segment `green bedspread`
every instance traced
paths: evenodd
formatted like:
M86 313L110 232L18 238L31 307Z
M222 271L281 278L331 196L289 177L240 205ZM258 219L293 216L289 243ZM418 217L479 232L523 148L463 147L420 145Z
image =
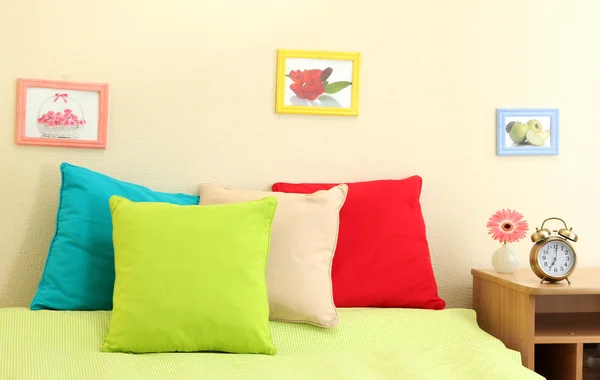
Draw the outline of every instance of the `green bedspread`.
M465 309L449 309L441 311L402 309L340 309L340 324L335 329L325 329L308 325L271 322L272 334L279 352L274 356L200 353L132 354L100 352L101 342L107 332L110 312L32 311L25 308L0 308L0 380L106 379L117 380L182 379L205 380L237 379L282 380L359 380L382 379L482 380L543 379L521 366L519 353L506 349L502 343L479 329L476 323L474 311Z

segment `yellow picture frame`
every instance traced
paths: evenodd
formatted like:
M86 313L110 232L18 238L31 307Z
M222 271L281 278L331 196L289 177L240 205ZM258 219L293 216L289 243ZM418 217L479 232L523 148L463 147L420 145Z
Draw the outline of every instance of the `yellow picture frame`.
M309 50L298 50L278 49L277 54L276 102L275 113L350 116L359 116L359 98L360 66L361 54L357 52L336 52Z

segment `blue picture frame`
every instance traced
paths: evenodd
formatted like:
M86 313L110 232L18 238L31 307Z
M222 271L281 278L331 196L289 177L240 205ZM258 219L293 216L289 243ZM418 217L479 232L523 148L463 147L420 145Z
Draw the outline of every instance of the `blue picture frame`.
M497 110L497 156L554 156L559 154L559 110L556 108L501 108ZM543 130L530 138L538 144L543 140L543 145L533 145L527 141L519 142L521 138L528 130L526 126L518 126L511 135L508 131L512 130L512 125L518 125L514 123L522 123L532 127L528 129L539 130L540 125ZM507 124L511 124L510 128ZM549 131L548 135L545 131Z

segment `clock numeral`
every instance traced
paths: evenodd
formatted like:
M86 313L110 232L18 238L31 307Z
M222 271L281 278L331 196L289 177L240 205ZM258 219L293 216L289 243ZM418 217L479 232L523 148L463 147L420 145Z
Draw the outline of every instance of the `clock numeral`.
M547 267L548 266L548 262L544 262L543 265Z
M558 269L556 268L554 268L554 272L558 272Z
M568 255L565 259L566 261L570 261L570 257Z
M560 270L560 271L564 271L564 269L561 265Z
M568 262L565 262L564 265L566 268L568 266Z
M542 256L542 260L546 260L546 256L544 256L546 255Z
M562 245L561 247L561 251L564 251L564 247Z

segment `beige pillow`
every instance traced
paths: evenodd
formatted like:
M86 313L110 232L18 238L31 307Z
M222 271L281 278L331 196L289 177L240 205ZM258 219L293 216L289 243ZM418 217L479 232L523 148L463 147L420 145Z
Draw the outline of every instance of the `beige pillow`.
M271 320L290 322L308 323L324 327L335 327L338 323L338 316L333 299L331 275L331 266L336 247L339 225L339 212L345 201L348 190L347 185L341 184L329 190L323 190L310 194L300 194L223 188L215 185L203 184L200 188L200 205L208 205L234 203L261 199L267 196L274 196L278 201L271 232L271 240L266 272Z

